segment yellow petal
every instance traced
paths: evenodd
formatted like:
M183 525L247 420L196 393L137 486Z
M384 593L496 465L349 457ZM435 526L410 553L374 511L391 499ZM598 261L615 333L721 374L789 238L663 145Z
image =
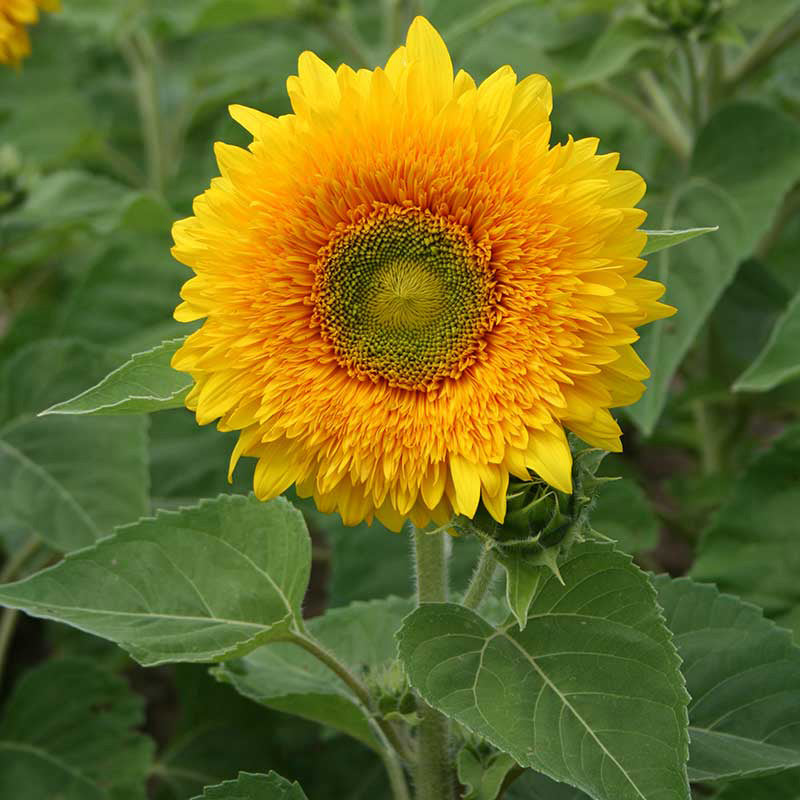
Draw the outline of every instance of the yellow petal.
M554 427L546 431L534 430L529 432L529 441L526 456L526 465L533 470L546 482L561 491L568 493L572 493L572 455L563 429L559 427Z
M313 109L322 110L337 107L341 97L339 84L335 71L311 51L303 51L298 60L298 77L303 94Z
M473 517L476 511L480 497L481 483L477 467L459 454L451 454L449 462L455 493L456 511L469 517Z
M453 68L451 58L446 46L440 35L425 17L418 16L412 21L407 37L408 59L419 62L423 67L423 80L427 90L433 100L433 109L437 110L442 107L453 97Z

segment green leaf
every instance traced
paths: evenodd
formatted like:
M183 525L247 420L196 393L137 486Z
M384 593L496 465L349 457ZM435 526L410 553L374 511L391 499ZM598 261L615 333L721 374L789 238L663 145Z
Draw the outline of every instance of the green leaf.
M184 800L202 792L204 786L220 783L241 771L256 772L266 764L277 766L286 771L285 753L291 740L291 751L296 751L315 744L318 730L309 725L307 735L299 734L297 720L269 712L237 694L230 686L223 685L213 679L204 665L181 664L172 666L170 671L176 694L177 718L151 772L153 780L152 800ZM64 626L54 626L60 630L72 630Z
M800 770L792 770L775 775L732 783L725 787L721 793L715 796L715 800L800 800Z
M543 774L530 770L526 770L521 777L512 783L503 800L588 800L588 795L566 784L554 781Z
M45 407L75 393L76 387L94 380L107 371L114 359L104 350L75 341L44 340L24 348L6 362L0 374L0 512L0 527L21 526L38 533L47 544L60 552L88 546L113 527L140 517L148 509L148 493L146 419L122 419L36 418L36 414Z
M632 554L653 548L657 544L660 525L648 498L643 489L633 480L624 478L619 480L610 481L602 486L599 492L595 507L591 510L590 517L591 526L604 535L616 541L619 550Z
M130 203L139 195L118 182L86 172L75 170L63 170L47 175L36 182L21 209L13 215L13 221L36 227L82 226L99 235L107 235L119 224L121 216Z
M457 772L459 781L465 788L464 800L496 800L508 773L517 765L513 758L504 753L492 752L481 752L466 744L459 752L457 758Z
M642 51L662 49L664 45L664 37L663 33L643 20L635 17L625 17L614 22L595 38L593 45L586 58L571 70L572 77L567 79L565 89L570 90L591 85L609 78L622 71L630 68L632 62Z
M796 144L800 136L800 125L787 115L768 107L752 103L739 102L724 107L715 114L700 133L691 162L689 179L672 192L664 222L665 227L688 229L713 223L720 225L717 234L692 240L674 254L669 249L651 260L644 277L658 279L668 287L664 300L678 309L677 316L644 327L637 349L653 375L641 400L627 411L646 436L652 433L665 405L673 376L726 287L733 278L739 263L752 253L761 236L768 230L786 192L800 177L800 151Z
M796 521L800 515L800 425L787 429L766 451L759 455L732 486L728 497L702 535L691 576L696 580L716 583L722 591L729 592L764 608L768 616L777 617L788 613L800 603L800 552L797 547Z
M0 796L30 800L111 800L113 793L127 788L143 790L153 750L153 742L136 730L145 721L142 699L131 692L125 680L101 669L88 660L70 659L49 662L28 672L15 686L0 719Z
M214 670L216 677L231 684L243 695L265 706L316 721L342 731L374 748L379 747L364 709L348 687L322 663L295 644L279 643L256 650L240 660L229 662ZM365 603L357 602L347 607L331 610L307 623L309 632L357 674L364 674L368 680L380 680L395 657L394 633L413 606L410 600L390 598Z
M542 566L541 560L533 561L524 553L517 550L498 555L498 560L506 572L506 599L508 606L518 623L521 631L526 627L529 609L541 577L546 568Z
M213 0L205 3L203 10L196 20L194 27L196 31L273 19L277 17L290 16L296 5L295 0Z
M732 596L720 594L716 587L697 583L685 578L676 580L659 575L655 580L659 600L683 663L682 668L691 698L689 707L690 739L689 778L694 781L708 781L757 775L800 765L800 648L793 645L790 632L765 619L761 610Z
M70 37L57 20L50 20L36 26L35 58L28 59L21 70L4 70L0 75L0 134L4 142L12 143L27 158L35 159L40 168L63 162L74 155L81 141L91 137L96 126L86 88L85 74L91 55L80 47L76 37ZM41 125L41 111L46 107L58 124Z
M733 391L752 391L759 392L768 391L790 380L800 377L800 349L797 344L800 340L800 291L793 298L785 312L776 323L764 348L755 360L733 385Z
M39 617L57 620L118 643L145 667L173 661L212 662L234 657L285 635L296 617L309 580L310 542L301 514L281 497L264 504L252 497L223 496L177 512L163 512L120 529L94 546L68 555L63 562L22 581L0 587L0 602Z
M748 258L740 266L733 281L727 288L707 324L708 346L705 356L713 367L710 374L692 382L695 386L686 388L690 391L696 386L701 391L713 391L718 386L721 393L740 376L764 348L777 321L788 305L792 294L774 277L771 257L769 266L753 258Z
M141 232L134 226L122 227L107 238L107 244L82 269L81 279L59 304L55 332L61 336L74 336L105 346L113 344L121 356L152 347L164 339L181 337L191 330L172 319L180 286L185 277L169 254L170 243L167 234L169 223L165 222L158 234ZM87 387L84 383L73 395ZM150 332L157 329L157 338ZM111 368L119 365L118 359Z
M719 231L719 226L712 227L705 227L693 228L685 230L642 230L648 236L647 242L641 254L643 256L651 254L674 246L704 234Z
M212 425L199 427L194 416L185 409L172 409L150 416L151 464L151 479L154 507L174 509L195 503L201 498L233 493L246 494L252 489L254 465L247 459L236 469L232 484L227 482L227 465L239 432L219 432Z
M543 579L532 604L526 629L520 632L514 622L496 629L471 610L451 604L424 604L405 619L398 636L400 656L412 684L427 702L525 765L582 790L598 800L689 800L685 763L688 753L686 705L688 700L675 651L655 600L655 593L646 576L626 556L603 544L578 544L560 566L564 587L552 574Z
M184 341L186 337L163 342L153 349L134 355L95 385L69 400L54 405L42 412L41 415L54 414L96 414L111 415L144 413L173 408L182 407L186 396L192 384L192 379L170 367L171 358Z
M308 800L305 794L297 782L291 783L275 773L259 774L241 772L236 780L228 781L215 786L206 787L202 795L192 800Z

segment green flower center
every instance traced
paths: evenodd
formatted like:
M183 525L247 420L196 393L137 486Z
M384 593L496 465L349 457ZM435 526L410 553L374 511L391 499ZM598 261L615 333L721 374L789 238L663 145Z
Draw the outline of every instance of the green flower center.
M315 317L325 337L332 345L340 362L352 374L410 389L432 389L446 377L457 377L476 359L480 340L494 323L495 288L487 250L477 247L467 229L429 211L382 205L366 218L334 236L317 261L314 293Z

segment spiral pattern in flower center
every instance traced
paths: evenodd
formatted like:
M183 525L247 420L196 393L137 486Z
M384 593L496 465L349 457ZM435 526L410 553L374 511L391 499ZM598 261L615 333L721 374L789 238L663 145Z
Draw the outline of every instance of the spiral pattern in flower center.
M336 234L322 252L316 267L316 280L313 295L316 321L333 347L340 362L351 374L409 389L429 390L439 385L445 377L456 378L475 360L484 335L494 325L495 285L489 263L488 247L478 247L465 227L425 210L380 205L365 219Z

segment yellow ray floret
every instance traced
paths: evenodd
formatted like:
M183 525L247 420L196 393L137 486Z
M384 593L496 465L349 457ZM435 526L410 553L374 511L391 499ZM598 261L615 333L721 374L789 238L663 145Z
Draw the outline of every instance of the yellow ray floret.
M0 0L0 64L6 64L16 66L30 53L30 43L26 27L37 22L39 10L54 11L60 9L60 0Z
M338 511L347 525L376 518L397 531L408 518L418 525L447 522L454 513L473 515L480 501L496 519L503 520L509 474L526 480L532 472L562 491L571 492L571 456L565 429L598 447L620 450L620 431L608 409L637 401L649 372L632 348L638 326L674 312L658 302L663 286L640 278L644 212L635 208L646 188L638 174L617 169L618 155L598 155L596 138L550 145L551 88L545 77L532 75L519 82L510 67L503 67L478 86L464 71L455 75L445 43L425 19L417 18L383 70L332 69L309 51L300 55L298 73L286 82L294 113L277 118L237 105L230 112L254 137L248 151L218 143L216 151L221 174L195 203L194 216L174 224L174 255L196 273L183 287L177 320L206 320L174 356L173 367L191 373L196 383L186 402L202 425L218 419L220 430L240 430L230 469L241 456L257 457L254 490L264 500L294 486L324 511Z

